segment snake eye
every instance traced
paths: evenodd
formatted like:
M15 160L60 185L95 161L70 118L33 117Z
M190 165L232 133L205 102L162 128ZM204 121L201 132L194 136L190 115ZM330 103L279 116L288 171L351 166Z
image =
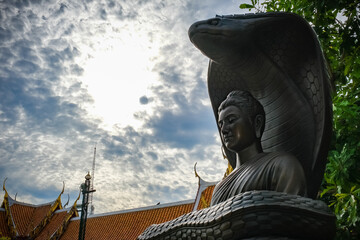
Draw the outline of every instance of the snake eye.
M214 19L210 19L208 23L211 25L215 25L214 26L218 24L219 23L219 19L215 18Z

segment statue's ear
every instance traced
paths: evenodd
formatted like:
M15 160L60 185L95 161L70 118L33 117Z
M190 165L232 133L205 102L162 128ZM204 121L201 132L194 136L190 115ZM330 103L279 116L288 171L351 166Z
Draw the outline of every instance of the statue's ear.
M263 115L256 115L254 120L254 124L255 132L257 138L261 138L262 133L262 129L264 125L264 120L265 120Z

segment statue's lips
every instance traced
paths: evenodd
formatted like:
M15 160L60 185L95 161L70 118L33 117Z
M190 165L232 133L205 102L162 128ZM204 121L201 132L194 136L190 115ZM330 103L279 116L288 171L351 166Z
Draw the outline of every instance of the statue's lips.
M233 138L232 136L227 136L225 137L224 138L224 142L226 143L230 142Z

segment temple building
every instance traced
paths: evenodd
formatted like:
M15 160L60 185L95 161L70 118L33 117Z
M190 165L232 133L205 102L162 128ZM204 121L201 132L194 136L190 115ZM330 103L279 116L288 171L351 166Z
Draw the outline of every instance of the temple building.
M38 240L51 239L69 240L78 239L79 234L80 220L79 213L77 209L77 204L80 194L71 207L65 208L61 202L61 196L64 192L64 188L56 199L52 202L39 205L30 204L17 201L10 197L5 187L5 181L2 189L6 192L0 209L0 239L34 239ZM205 208L210 205L212 192L217 182L207 182L202 179L196 174L199 180L198 185L198 190L195 199L151 206L106 213L100 214L94 214L87 217L85 239L122 239L127 240L136 239L145 229L151 225L168 221L187 213Z

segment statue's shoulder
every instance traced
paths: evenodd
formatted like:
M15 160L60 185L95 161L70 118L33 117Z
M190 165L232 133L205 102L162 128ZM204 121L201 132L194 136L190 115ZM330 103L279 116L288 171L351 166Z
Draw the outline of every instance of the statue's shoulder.
M266 153L266 157L267 157L269 161L273 162L274 164L280 168L285 169L294 169L300 168L303 170L300 162L293 154L286 152L269 152L271 153Z

